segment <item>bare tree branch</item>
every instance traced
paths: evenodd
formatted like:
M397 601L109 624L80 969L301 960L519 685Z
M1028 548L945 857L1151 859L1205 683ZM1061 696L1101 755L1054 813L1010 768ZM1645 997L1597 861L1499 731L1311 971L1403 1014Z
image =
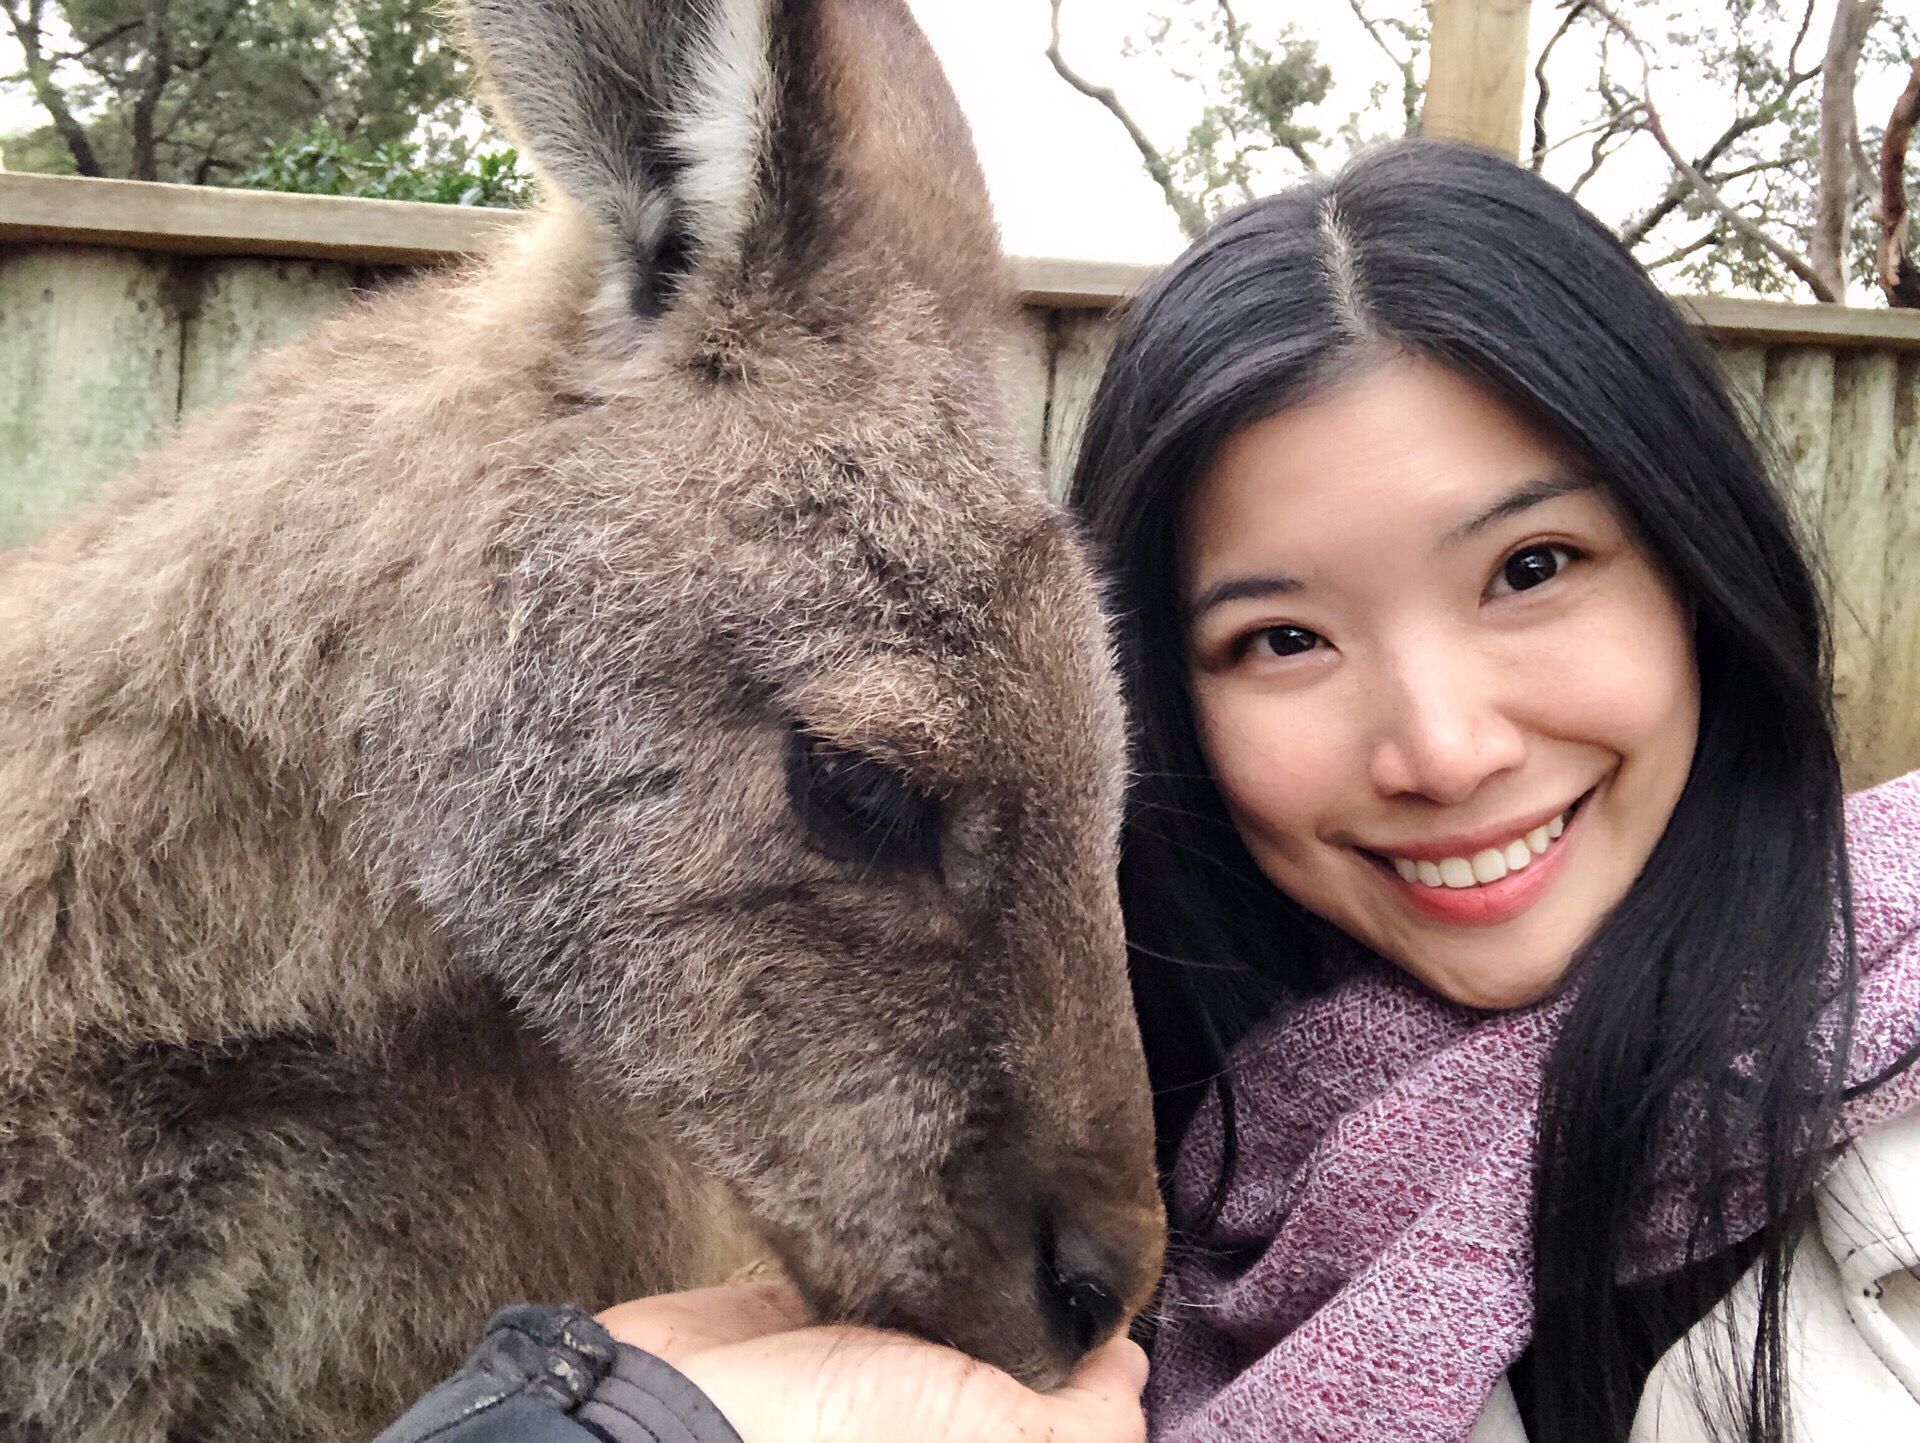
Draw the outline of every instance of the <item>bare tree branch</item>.
M1693 166L1672 143L1653 104L1648 101L1643 104L1642 128L1655 139L1677 172L1686 179L1696 196L1742 234L1759 244L1812 290L1819 301L1839 302L1842 298L1807 261L1783 245L1756 222L1733 207L1710 180Z
M1713 168L1724 153L1746 135L1762 128L1781 116L1796 93L1821 73L1818 66L1800 69L1797 55L1810 30L1818 0L1808 0L1789 53L1782 89L1771 100L1746 116L1736 116L1715 140L1693 158L1693 167L1704 175L1713 176ZM1692 187L1677 171L1660 200L1622 229L1621 238L1630 250L1638 247L1656 227L1684 202ZM1732 175L1719 176L1717 183L1724 184ZM1619 102L1609 94L1609 102L1617 107ZM1601 86L1604 93L1608 88L1603 75Z
M1813 228L1809 241L1809 262L1835 296L1844 296L1846 285L1846 230L1863 166L1859 153L1858 128L1854 97L1860 58L1868 31L1879 16L1880 0L1837 0L1823 63L1816 197Z
M1420 90L1413 53L1406 56L1397 55L1387 42L1378 24L1367 13L1361 0L1348 0L1351 11L1375 44L1400 73L1402 80L1402 92L1404 115L1404 135L1411 136L1419 134L1421 129L1420 104Z
M1652 271L1676 263L1697 252L1717 244L1721 239L1721 232L1717 228L1711 229L1695 240L1673 250L1666 255L1644 264L1647 270Z
M1533 144L1531 156L1531 169L1537 173L1541 171L1550 148L1547 141L1546 119L1550 96L1546 67L1554 49L1585 9L1584 0L1573 0L1560 24L1543 46L1534 68L1537 96L1533 117Z
M1798 59L1800 48L1810 33L1814 12L1819 0L1809 0L1789 51L1787 72L1790 78L1801 74L1798 68ZM1817 69L1809 73L1817 73Z
M146 23L143 19L117 25L77 49L60 52L56 58L62 61L80 61L107 45L140 28Z
M1224 106L1218 114L1234 146L1234 159L1227 168L1244 202L1254 197L1243 161L1251 148L1244 139L1232 111ZM1243 65L1242 31L1229 0L1216 0L1225 28L1225 38L1231 62L1238 71Z
M1064 58L1061 48L1061 0L1051 0L1051 41L1045 54L1060 77L1076 90L1103 106L1120 122L1140 153L1148 173L1160 187L1169 205L1174 211L1184 234L1191 238L1198 236L1206 225L1206 217L1201 207L1181 191L1166 159L1123 105L1112 88L1095 85L1074 71Z
M178 71L186 73L197 73L203 70L219 52L231 28L246 6L247 0L230 0L212 34L196 54L178 61L176 67Z
M1216 0L1217 7L1220 11L1226 27L1226 39L1231 56L1237 61L1241 59L1243 53L1242 42L1243 32L1230 0Z
M1880 196L1877 218L1881 233L1877 249L1877 279L1891 307L1920 308L1920 274L1906 255L1908 216L1905 189L1905 164L1912 131L1920 113L1920 61L1913 62L1908 83L1890 113L1881 147L1879 170Z
M1677 173L1691 187L1694 194L1736 230L1763 248L1799 279L1823 302L1839 302L1842 297L1808 261L1783 245L1756 222L1733 207L1714 184L1679 151L1666 132L1652 92L1652 60L1644 44L1632 28L1603 0L1587 0L1588 7L1632 48L1641 64L1640 127L1656 141ZM1860 0L1841 0L1842 5Z
M1816 68L1803 72L1791 71L1781 91L1771 101L1745 116L1737 116L1710 145L1692 161L1694 168L1704 174L1711 174L1712 168L1726 151L1744 136L1769 124L1780 116L1795 93L1820 73ZM1660 201L1622 230L1622 241L1631 249L1640 244L1653 229L1683 202L1689 191L1688 183L1677 174Z
M1794 157L1777 157L1755 161L1744 165L1713 172L1708 178L1717 186L1723 188L1733 182L1755 176L1768 175L1795 169L1796 163Z
M1636 126L1638 114L1636 105L1630 103L1622 109L1614 111L1590 124L1568 133L1551 142L1544 153L1549 156L1575 142L1597 136L1609 138L1623 130L1631 130Z
M1584 186L1591 181L1604 165L1638 130L1635 112L1617 112L1596 136L1591 148L1588 165L1569 187L1569 194L1577 198ZM1609 140L1614 142L1609 148Z

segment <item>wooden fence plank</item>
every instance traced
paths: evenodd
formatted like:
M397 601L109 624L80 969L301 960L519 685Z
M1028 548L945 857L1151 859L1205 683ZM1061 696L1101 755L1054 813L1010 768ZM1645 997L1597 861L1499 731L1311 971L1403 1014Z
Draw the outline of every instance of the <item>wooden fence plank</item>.
M0 244L27 242L229 256L324 258L359 264L423 265L476 253L525 220L525 213L464 207L0 172ZM1674 298L1717 343L1773 344L1790 342L1920 349L1920 312L1710 296ZM1109 310L1148 283L1157 266L1044 257L1011 257L1008 263L1028 307ZM1490 0L1498 8L1514 0Z
M1785 480L1797 521L1811 538L1819 535L1829 462L1834 388L1835 353L1822 348L1796 347L1770 352L1764 391L1767 415L1774 438L1780 443L1788 470Z
M1788 303L1752 298L1710 296L1671 296L1684 313L1717 344L1798 344L1904 350L1920 349L1920 311L1807 303Z
M1764 410L1767 351L1761 345L1737 344L1719 348L1718 358L1730 388L1746 409L1750 420Z
M171 303L168 262L139 253L23 247L0 252L0 547L32 537L100 482L127 466L178 414L182 325Z
M1872 683L1879 706L1879 748L1865 781L1878 781L1920 767L1920 365L1908 360L1901 367L1896 396L1896 455L1889 472L1885 508L1887 518L1886 577L1880 622L1879 670Z
M1891 354L1860 353L1843 356L1836 369L1831 432L1845 444L1829 445L1829 465L1821 515L1821 538L1829 572L1834 649L1834 700L1842 722L1842 753L1850 783L1861 786L1875 779L1884 758L1882 713L1889 698L1880 683L1883 604L1888 562L1888 486L1897 461L1895 417L1899 364Z
M340 264L291 260L222 259L203 263L198 273L195 303L184 324L180 401L183 414L226 399L259 350L289 343L303 334L315 318L330 310L354 290L355 269Z
M72 242L207 255L293 256L370 263L421 265L475 252L503 230L524 225L524 214L508 210L116 180L0 173L0 241Z
M1061 313L1054 352L1053 383L1048 417L1046 454L1048 483L1055 496L1064 496L1069 485L1088 411L1117 335L1117 322L1105 313Z
M1055 319L1052 312L1041 310L1024 310L1014 323L1002 358L1016 429L1043 465L1045 461L1047 409L1052 373Z
M1025 257L1011 257L1009 262L1024 305L1037 308L1086 309L1110 311L1143 288L1159 270L1159 266L1131 263Z

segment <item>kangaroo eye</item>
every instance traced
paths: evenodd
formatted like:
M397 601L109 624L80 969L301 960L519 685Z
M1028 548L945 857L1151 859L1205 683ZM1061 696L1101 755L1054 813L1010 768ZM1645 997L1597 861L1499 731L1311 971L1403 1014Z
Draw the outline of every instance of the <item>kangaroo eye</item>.
M857 751L838 747L797 726L793 732L789 761L789 795L817 847L838 859L889 869L917 868L939 873L940 808L938 801L911 784L889 765Z

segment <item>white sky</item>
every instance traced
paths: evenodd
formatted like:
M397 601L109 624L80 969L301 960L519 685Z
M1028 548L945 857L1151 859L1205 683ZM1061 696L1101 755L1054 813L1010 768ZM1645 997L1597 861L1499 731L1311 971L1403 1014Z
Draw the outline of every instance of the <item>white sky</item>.
M1020 254L1142 260L1165 260L1182 245L1172 216L1121 127L1099 105L1067 88L1045 59L1049 22L1048 0L909 0L944 63L971 122L1009 251ZM1123 57L1123 39L1141 32L1153 12L1177 8L1178 0L1065 0L1066 56L1090 80L1115 85L1161 144L1174 143L1194 117L1192 93L1154 60ZM1335 69L1335 89L1318 119L1329 130L1368 102L1369 85L1393 75L1341 0L1241 0L1239 14L1259 31L1290 21L1319 41L1322 57ZM1604 219L1618 223L1664 184L1667 169L1650 141L1641 137L1582 196ZM1671 132L1682 146L1720 122L1712 108L1671 76L1658 95ZM1863 122L1883 117L1904 76L1867 77L1859 99ZM42 122L38 109L18 93L0 99L0 134ZM1534 51L1560 18L1551 0L1533 0ZM1577 172L1585 147L1577 144L1558 157L1548 173L1564 181ZM1830 23L1832 0L1821 0L1808 45L1816 55ZM1721 0L1675 0L1676 14L1719 12ZM18 63L10 38L0 41L0 73ZM1911 15L1920 12L1920 0L1892 0L1889 9ZM1567 95L1560 126L1584 97ZM1396 0L1368 0L1375 13L1390 11ZM1576 68L1581 58L1570 42L1564 56ZM1393 117L1383 115L1378 130L1393 129Z

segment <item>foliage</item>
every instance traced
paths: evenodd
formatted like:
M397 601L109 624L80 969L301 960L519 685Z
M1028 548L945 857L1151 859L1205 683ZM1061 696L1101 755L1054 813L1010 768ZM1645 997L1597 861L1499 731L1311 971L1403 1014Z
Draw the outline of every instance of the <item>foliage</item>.
M363 137L349 140L324 120L272 148L257 166L234 182L241 187L316 194L511 208L527 204L531 200L532 178L520 168L518 153L510 148L480 149L457 137L427 141L391 140L376 146Z
M46 125L22 132L0 135L0 169L33 173L71 175L76 173L73 157L67 146L53 126Z
M66 147L68 168L79 173L198 183L229 179L258 167L274 146L324 123L340 136L376 148L409 139L422 124L449 134L467 124L468 66L443 37L437 0L61 0L0 0L0 7L24 56L23 68L0 83L28 90L50 119L47 128L9 145L9 164L46 158L49 136Z
M1200 115L1179 146L1168 153L1171 168L1201 214L1210 219L1255 195L1263 162L1283 152L1312 169L1311 149L1325 140L1320 130L1304 121L1299 112L1324 100L1331 85L1332 71L1319 59L1316 44L1285 26L1268 46L1253 38L1249 25L1237 19L1230 5L1209 2L1195 15L1200 0L1181 0L1188 12L1180 17L1188 34L1176 39L1174 16L1156 16L1143 47L1164 56L1180 47L1221 58L1209 84L1200 86L1207 98Z

